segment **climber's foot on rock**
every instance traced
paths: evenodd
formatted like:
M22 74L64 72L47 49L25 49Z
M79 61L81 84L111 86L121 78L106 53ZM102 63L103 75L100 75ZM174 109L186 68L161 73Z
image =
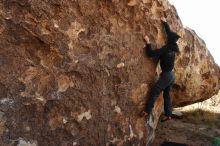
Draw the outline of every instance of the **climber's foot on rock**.
M149 114L147 112L143 111L140 113L141 118L142 117L147 118Z
M162 118L161 122L165 122L168 121L172 119L171 116L166 116Z

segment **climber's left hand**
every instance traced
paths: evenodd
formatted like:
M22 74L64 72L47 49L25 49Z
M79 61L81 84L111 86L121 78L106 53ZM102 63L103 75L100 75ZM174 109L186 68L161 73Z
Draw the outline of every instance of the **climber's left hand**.
M143 37L145 38L144 39L147 44L149 44L150 43L149 38L147 35Z

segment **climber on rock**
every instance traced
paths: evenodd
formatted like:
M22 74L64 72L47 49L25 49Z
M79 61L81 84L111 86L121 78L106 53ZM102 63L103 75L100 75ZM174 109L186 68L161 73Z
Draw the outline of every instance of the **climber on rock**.
M148 36L143 37L145 38L146 44L144 48L145 49L148 56L153 57L158 57L159 59L162 72L159 79L156 83L151 90L150 95L150 97L145 108L141 113L141 116L147 117L152 111L155 102L159 95L161 91L163 91L164 105L165 118L161 120L163 122L169 120L171 120L172 110L172 103L171 98L169 93L170 91L175 78L173 70L174 66L175 58L176 53L179 52L179 48L176 42L177 42L180 37L178 34L170 30L170 28L165 18L162 18L161 20L165 30L167 37L167 43L162 48L154 50L152 50L150 42Z

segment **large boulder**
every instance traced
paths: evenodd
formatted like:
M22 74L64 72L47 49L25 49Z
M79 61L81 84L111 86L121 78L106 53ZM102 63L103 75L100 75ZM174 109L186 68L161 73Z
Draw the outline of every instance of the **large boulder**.
M157 122L163 108L163 100L160 96L151 115L146 121L138 116L148 98L148 94L159 73L156 60L145 57L143 48L144 44L143 35L148 35L154 48L158 48L165 44L165 34L160 21L161 16L166 17L173 30L178 32L182 37L180 44L181 52L178 56L176 63L176 82L173 89L174 105L184 105L211 97L219 88L219 69L206 48L204 43L193 31L184 29L174 7L165 0L133 0L127 1L123 0L0 0L0 7L0 115L0 145L61 146L102 146L107 145L127 146L134 145L138 146L148 145L152 142Z
M176 63L175 71L176 77L176 82L173 87L173 95L174 99L173 104L176 106L180 106L189 104L193 103L207 99L211 97L218 92L219 88L220 75L219 66L215 64L214 60L207 48L203 40L197 36L193 30L186 28L184 32L183 41L180 42L179 45L182 48L181 53L178 57Z

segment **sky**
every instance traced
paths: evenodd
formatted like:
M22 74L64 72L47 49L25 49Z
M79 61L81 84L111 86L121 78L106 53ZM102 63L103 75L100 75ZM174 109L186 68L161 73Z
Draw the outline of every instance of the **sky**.
M215 62L220 66L220 7L220 0L169 0L170 3L174 5L177 10L179 16L184 26L186 26L194 30L199 36L201 38L204 40L208 49L211 53L214 58Z

